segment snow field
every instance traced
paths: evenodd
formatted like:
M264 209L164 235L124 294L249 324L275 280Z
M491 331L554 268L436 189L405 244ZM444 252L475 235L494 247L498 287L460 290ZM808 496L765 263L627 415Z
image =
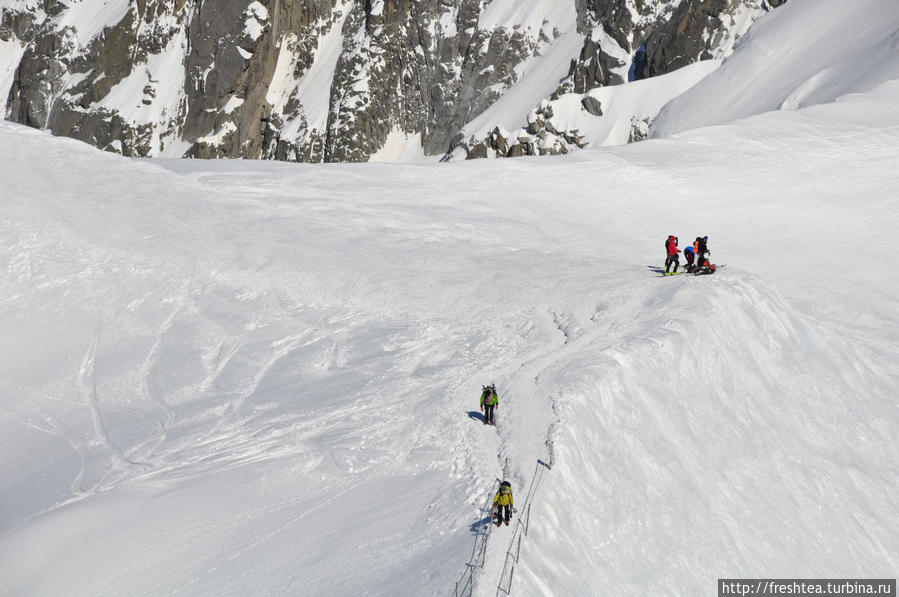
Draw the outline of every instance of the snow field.
M886 79L828 103L772 112L626 147L583 152L557 159L520 159L429 165L307 165L229 161L128 160L7 123L0 123L4 184L0 197L0 323L7 339L0 347L0 576L12 595L360 595L449 595L478 559L487 502L502 476L512 481L520 516L531 493L531 521L511 585L513 595L705 595L720 577L889 577L899 563L895 510L899 311L892 263L895 252L899 83ZM698 235L709 235L712 261L728 265L713 276L661 278L663 239L676 233L683 247ZM516 524L491 530L483 565L472 572L474 595L506 594L508 553L522 529ZM496 383L501 400L495 429L478 421L477 396L485 383ZM539 468L549 440L555 449L553 470Z
M242 594L249 589L288 595L299 585L313 594L449 594L471 560L487 497L507 462L519 505L550 440L557 459L537 490L512 587L516 594L567 594L613 587L623 595L662 589L693 594L720 577L751 572L878 576L895 564L895 530L888 497L895 482L895 283L883 274L898 213L891 201L895 178L890 157L899 127L885 115L896 90L888 85L876 93L801 112L785 112L667 140L555 159L424 166L377 165L316 167L250 162L130 161L4 123L0 137L10 174L1 238L7 264L0 315L11 339L2 352L5 504L0 541L0 572L16 593ZM686 240L708 232L714 260L729 266L710 277L658 278L663 238L671 232ZM484 567L475 574L475 595L496 593L515 526L492 530ZM501 393L496 429L476 420L479 386L494 381ZM820 237L841 248L864 235L868 253L822 251Z

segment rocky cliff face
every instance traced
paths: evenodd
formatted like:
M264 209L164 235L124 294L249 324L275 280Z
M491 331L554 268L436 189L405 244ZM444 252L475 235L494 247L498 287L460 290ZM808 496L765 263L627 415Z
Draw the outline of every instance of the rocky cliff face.
M568 94L585 94L595 88L663 74L696 61L725 55L753 20L782 0L221 0L0 0L0 68L0 102L8 119L85 141L101 148L133 156L243 157L303 161L365 161L382 147L393 132L416 137L427 155L514 155L564 152L583 144L576 131L553 131L560 143L509 143L490 122L477 130L465 129L542 61L561 60L568 66L554 92L530 98L532 121L519 123L536 134L545 129L547 102ZM584 96L584 111L598 116L603 110Z
M474 134L458 144L467 157L512 157L520 155L551 155L569 153L592 142L578 129L565 128L554 121L554 105L558 105L560 98L576 95L584 114L599 118L604 116L601 104L590 91L600 87L611 86L671 73L698 61L724 58L732 51L736 42L759 16L786 2L781 0L577 0L577 28L584 38L579 54L571 60L567 75L548 99L539 99L520 130L508 131L498 127L486 133ZM627 142L639 141L646 137L651 116L635 112L625 116L630 126ZM453 155L462 155L457 149Z

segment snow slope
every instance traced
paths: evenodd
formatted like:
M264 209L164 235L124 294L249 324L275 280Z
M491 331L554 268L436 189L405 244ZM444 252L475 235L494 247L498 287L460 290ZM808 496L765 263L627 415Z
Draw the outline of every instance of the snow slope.
M0 123L4 183L0 196L0 327L0 576L9 595L452 595L456 587L477 594L568 595L712 595L717 577L893 577L899 564L899 532L894 495L898 483L899 283L891 274L898 226L899 81L891 80L830 103L773 112L668 138L550 159L487 160L437 165L308 165L238 161L129 160L8 123ZM673 232L685 242L708 233L713 260L727 266L714 276L661 278L662 240ZM484 507L502 476L512 481L519 513L511 527L489 528ZM501 401L495 428L482 425L476 403L482 383L496 382Z
M637 121L650 122L657 115L664 105L690 88L721 65L717 59L697 62L668 74L619 85L596 88L585 94L567 93L548 103L554 115L550 120L556 130L577 130L587 140L586 147L594 147L626 144L630 141L633 126ZM584 108L582 102L587 95L601 102L603 116L590 115Z
M0 150L11 174L3 199L2 248L6 267L0 313L7 338L2 355L3 501L0 572L12 594L449 594L464 575L482 528L482 504L505 466L521 501L551 438L556 462L534 494L529 531L514 578L516 594L703 592L721 575L888 576L899 554L892 491L896 484L897 303L895 278L886 275L895 246L897 176L890 156L899 136L895 83L871 95L814 110L775 113L745 124L561 160L522 160L423 167L388 165L313 167L244 162L134 162L3 123ZM661 237L709 233L714 258L730 265L714 277L659 279ZM476 594L492 594L500 580L512 527L494 531L475 579ZM481 383L496 382L503 398L496 430L480 425L475 402ZM864 252L822 251L821 244L847 248L864 237ZM481 188L503 189L486 200Z
M589 148L626 144L633 141L635 134L645 138L651 121L667 103L681 94L720 66L721 60L700 61L667 74L623 84L596 88L586 93L565 93L554 99L544 99L536 109L533 105L535 82L558 86L559 74L550 68L561 54L558 50L568 41L563 38L557 41L538 71L545 71L546 79L529 72L529 77L518 83L483 114L475 119L474 139L491 134L491 125L500 118L499 134L513 143L523 137L529 138L541 148L564 146L567 152L582 148L565 141L560 135L544 132L533 135L527 124L540 118L552 114L544 121L558 133L566 132L580 137L582 147ZM588 97L596 100L601 106L602 115L588 113L583 101ZM446 156L445 160L463 160L467 154L466 147L460 146ZM426 161L423 157L415 160L415 153L408 152L395 161ZM489 148L487 155L494 158L497 152ZM579 38L578 33L571 31L570 38ZM395 151L386 154L393 157L398 155ZM545 89L543 95L548 96L552 93Z
M0 99L0 111L5 112L9 90L15 78L15 71L25 52L25 47L13 40L6 41L0 39Z
M542 29L542 35L547 41L539 43L535 54L516 67L516 82L508 89L503 91L502 96L462 128L462 136L480 136L497 126L510 131L525 124L528 112L533 109L535 102L552 94L567 74L571 57L576 55L584 40L584 36L577 31L577 14L573 6L564 3L528 2L513 2L509 0L499 0L490 3L479 21L479 29L498 28L502 22L509 28L523 29L535 38Z
M277 108L282 110L289 99L294 96L299 98L303 106L304 122L300 119L292 122L284 129L283 134L291 136L296 135L301 124L305 124L309 130L324 131L327 123L331 85L342 47L342 29L350 10L345 1L334 9L339 15L328 31L320 36L313 64L297 83L293 81L293 72L298 57L288 50L290 43L282 43L282 48L274 81L278 83L275 90L269 90L268 100ZM291 59L285 59L286 53Z
M55 20L60 27L68 27L73 29L81 47L87 47L89 42L103 31L107 27L113 26L120 22L127 15L129 8L128 0L108 0L101 2L78 1L70 3Z
M848 3L837 0L790 0L789 2L761 18L737 44L737 50L718 71L670 103L653 123L653 136L662 137L692 128L730 122L736 119L776 109L794 109L832 101L848 93L869 91L881 83L899 78L899 4L892 0L864 0Z

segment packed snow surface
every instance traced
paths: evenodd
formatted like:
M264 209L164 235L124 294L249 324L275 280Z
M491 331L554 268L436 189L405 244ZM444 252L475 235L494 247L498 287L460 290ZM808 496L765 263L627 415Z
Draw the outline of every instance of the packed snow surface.
M898 224L899 80L885 80L828 103L770 112L660 140L551 158L412 165L384 164L307 165L240 161L131 160L6 122L0 124L0 263L0 443L0 580L10 595L452 595L456 589L476 595L705 595L721 577L894 577L899 564L895 489L899 484L899 280L893 275ZM682 245L708 234L716 275L662 277L663 240L678 234ZM501 477L512 482L518 511L509 527L489 527L487 505ZM496 427L483 425L476 401L485 383L496 383L500 399Z
M892 83L869 95L815 110L776 113L744 124L565 159L494 161L439 166L355 165L320 167L248 162L134 162L4 122L0 145L7 173L0 241L5 264L0 316L7 339L0 354L3 504L0 520L0 575L13 594L293 594L449 594L464 575L485 521L482 506L504 468L521 498L553 441L555 461L530 502L530 526L514 577L516 594L657 593L697 594L720 576L882 576L896 569L899 548L895 510L899 308L892 266L898 222L894 152L899 140L898 87ZM660 278L662 240L671 232L686 240L709 233L714 260L729 266L710 277ZM475 594L495 593L514 526L492 530L483 567L474 568ZM496 428L483 426L476 403L481 383L496 382L501 399Z

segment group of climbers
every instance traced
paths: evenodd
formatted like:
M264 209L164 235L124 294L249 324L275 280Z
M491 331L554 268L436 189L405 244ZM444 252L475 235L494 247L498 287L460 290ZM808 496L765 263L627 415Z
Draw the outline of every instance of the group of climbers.
M513 509L513 499L511 485L508 481L502 481L498 490L493 499L493 516L498 527L502 524L508 525L511 518L511 514ZM495 384L482 386L482 393L480 399L480 408L484 415L484 424L495 425L494 411L498 406L498 396L496 390Z
M715 272L715 266L709 263L707 256L711 254L707 247L708 237L697 237L692 246L686 247L683 252L686 262L684 269L687 273L711 273ZM669 234L665 244L666 252L665 270L664 275L676 275L680 264L678 242L678 237Z
M697 274L704 273L714 273L716 266L709 263L707 258L710 254L707 243L708 236L697 237L692 245L685 248L683 252L686 262L684 269L687 273ZM503 524L508 525L513 511L513 500L511 485L508 481L502 481L493 500L493 517L497 526ZM480 408L484 416L483 421L485 425L495 425L495 411L498 407L498 397L495 384L482 386L482 393L480 399ZM664 275L676 275L680 264L678 242L678 237L669 234L665 244L667 254Z

